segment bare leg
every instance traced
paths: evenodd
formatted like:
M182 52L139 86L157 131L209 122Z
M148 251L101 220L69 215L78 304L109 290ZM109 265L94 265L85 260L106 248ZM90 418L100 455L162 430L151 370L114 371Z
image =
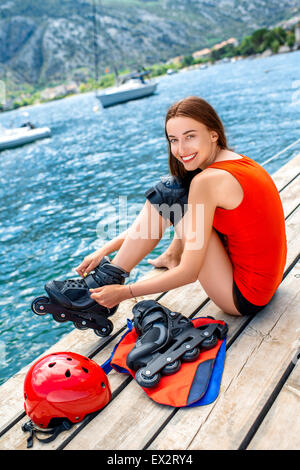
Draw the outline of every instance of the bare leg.
M128 234L118 252L111 262L118 265L129 272L148 254L154 249L162 237L165 230L169 224L165 220L150 203L148 199L137 218L128 231Z
M206 254L198 279L206 293L216 305L226 313L233 315L239 316L241 315L236 308L233 299L232 286L233 288L233 269L231 261L217 233L213 230L211 235Z
M212 231L204 261L199 274L198 279L204 290L214 303L226 313L237 316L241 315L236 308L234 303L232 290L233 286L233 269L231 261L225 248L215 230ZM161 256L161 260L174 264L176 262L175 267L180 261L184 246L184 223L185 219L184 216L180 223L175 227L176 233L171 244ZM153 261L159 261L159 258Z

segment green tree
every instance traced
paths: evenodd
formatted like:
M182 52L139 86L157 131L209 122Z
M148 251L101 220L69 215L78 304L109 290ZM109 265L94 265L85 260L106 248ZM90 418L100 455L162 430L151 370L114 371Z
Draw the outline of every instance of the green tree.
M194 64L194 59L192 55L187 55L189 56L184 56L184 58L182 64L183 67L186 67Z
M295 40L295 33L293 31L289 31L287 34L286 44L291 48L294 46Z
M286 41L287 37L287 32L281 27L276 27L278 28L274 28L273 31L275 37L278 41L280 45L284 45Z
M262 28L260 29L255 31L252 35L252 39L251 41L257 53L258 51L259 53L259 48L263 42L264 40L265 35L268 33L268 29L266 28Z
M273 53L277 53L279 49L280 45L280 43L278 39L274 39L271 44L271 48Z
M250 55L256 53L256 50L252 42L252 36L247 36L245 37L244 37L240 45L238 46L237 51L239 55L241 55L245 56Z
M277 52L280 46L280 45L284 45L286 40L287 35L286 31L282 28L281 27L277 27L272 30L269 30L264 36L262 44L260 48L260 52L262 52L270 47L274 53L275 50Z

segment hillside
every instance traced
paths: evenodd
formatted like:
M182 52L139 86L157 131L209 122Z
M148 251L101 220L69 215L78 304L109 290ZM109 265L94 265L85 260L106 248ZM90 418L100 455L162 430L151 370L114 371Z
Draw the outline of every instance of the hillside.
M96 15L99 73L114 65L119 68L150 65L181 54L187 54L233 36L239 38L263 26L267 27L298 13L300 9L298 0L253 0L249 2L245 0L105 0L97 1ZM40 86L66 80L84 81L94 73L93 13L92 2L87 0L45 0L41 2L30 0L2 0L0 15L0 80L1 75L16 83L26 83Z

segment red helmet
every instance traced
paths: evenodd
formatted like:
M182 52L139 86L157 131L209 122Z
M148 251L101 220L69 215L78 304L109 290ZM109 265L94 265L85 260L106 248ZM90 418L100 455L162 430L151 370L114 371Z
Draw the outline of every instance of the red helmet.
M46 428L50 427L56 423L58 418L67 418L73 423L80 422L88 414L104 407L109 401L111 397L111 392L108 379L102 368L94 361L79 354L70 352L60 352L47 355L35 362L29 370L25 378L24 387L24 395L25 401L24 405L26 413L34 424L41 428Z

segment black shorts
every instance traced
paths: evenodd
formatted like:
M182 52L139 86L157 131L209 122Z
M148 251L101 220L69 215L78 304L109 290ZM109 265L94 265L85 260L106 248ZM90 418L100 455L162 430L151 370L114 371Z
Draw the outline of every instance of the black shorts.
M264 308L265 308L267 304L262 306L259 306L252 303L247 300L240 291L235 282L234 280L233 283L233 298L235 306L239 312L243 315L249 315L253 316Z

